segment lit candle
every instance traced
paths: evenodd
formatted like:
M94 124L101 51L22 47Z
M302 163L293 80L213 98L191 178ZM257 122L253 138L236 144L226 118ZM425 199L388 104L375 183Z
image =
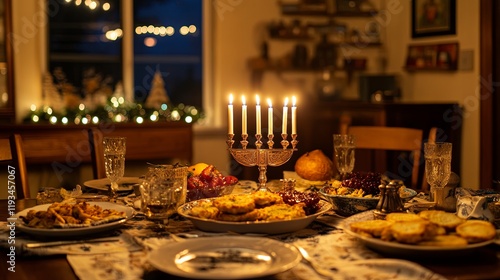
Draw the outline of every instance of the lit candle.
M292 131L290 132L293 134L291 135L296 134L296 108L297 110L296 103L296 99L294 95L292 98L291 116L292 122Z
M269 105L268 112L268 135L272 135L273 133L273 111L272 104L270 99L267 100Z
M247 134L247 108L246 101L244 96L242 96L242 134Z
M282 129L282 134L286 134L287 132L287 124L288 108L287 106L288 102L288 98L289 97L285 98L283 110L283 114Z
M261 134L261 113L260 100L258 95L256 95L256 134Z
M233 103L232 105L233 100L233 96L231 93L229 96L228 113L228 134L232 134L234 133L233 128Z

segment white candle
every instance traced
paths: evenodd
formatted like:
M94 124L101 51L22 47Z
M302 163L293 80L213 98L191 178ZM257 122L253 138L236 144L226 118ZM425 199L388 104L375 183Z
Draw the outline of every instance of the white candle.
M256 95L256 134L261 134L261 113L260 100L258 95Z
M231 93L229 96L228 113L228 134L232 134L234 133L233 128L233 103L232 105L233 100L233 96Z
M247 108L246 101L244 96L242 96L242 134L247 134Z
M282 129L282 134L286 134L287 132L287 126L288 108L287 106L288 102L288 98L285 98L283 110L283 114Z
M269 107L268 112L268 135L272 135L273 133L273 112L272 103L270 99L268 99L268 103Z
M292 98L291 116L292 122L292 129L291 133L294 134L296 134L296 103L296 99L294 95Z

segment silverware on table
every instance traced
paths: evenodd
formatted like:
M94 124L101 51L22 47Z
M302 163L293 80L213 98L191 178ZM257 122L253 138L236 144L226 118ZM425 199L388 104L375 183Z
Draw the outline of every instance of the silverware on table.
M331 272L323 268L322 268L315 264L314 260L313 260L305 249L298 245L295 245L294 243L294 245L299 251L303 258L316 273L328 279L333 279Z
M120 237L104 237L106 238L102 238L83 240L70 240L60 241L44 242L28 243L23 246L28 249L29 249L45 247L50 247L66 245L81 244L86 243L90 243L111 242L116 242L120 240Z

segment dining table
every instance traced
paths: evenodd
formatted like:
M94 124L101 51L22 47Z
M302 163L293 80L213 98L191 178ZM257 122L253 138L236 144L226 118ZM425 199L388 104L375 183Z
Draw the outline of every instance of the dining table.
M461 280L500 279L500 245L493 243L475 250L469 254L457 256L451 255L435 257L431 251L428 256L413 258L412 256L396 257L373 251L361 244L354 238L335 226L329 225L328 220L342 220L330 210L303 229L298 232L267 236L285 242L293 242L301 244L314 244L315 252L309 252L313 260L319 264L323 259L332 263L329 270L332 274L331 279L347 279L339 274L335 275L336 269L330 268L338 262L338 269L350 263L359 265L353 265L351 269L355 275L362 275L362 270L368 267L362 266L364 259L369 260L392 261L415 265L427 273L424 279L454 279ZM70 280L75 279L91 279L96 277L102 279L184 279L168 274L143 263L147 268L139 272L135 271L132 275L114 275L81 277L82 271L78 264L85 266L93 255L70 255L62 253L44 254L25 254L16 250L14 258L9 246L2 244L0 252L0 266L2 279L28 280L39 279L43 280L62 279ZM315 273L307 263L302 260L293 268L271 275L266 275L257 279L279 280L284 279L327 279ZM19 200L0 200L0 221L5 222L10 220L14 204L16 212L38 205L36 199L21 199ZM191 222L182 217L174 215L168 223L169 227L157 228L155 232L160 234L163 238L169 238L170 231L178 225L177 234L187 231L192 231ZM134 254L135 258L142 259L148 254L147 250L135 248L124 255ZM348 256L351 247L356 247L363 252L358 254L356 261ZM15 235L16 241L26 236L21 232L12 230L11 235ZM366 275L359 278L354 277L348 279L382 279L375 276ZM133 266L132 258L125 266ZM135 231L139 235L140 231L131 230L133 236ZM204 232L197 230L198 235ZM85 273L90 273L91 267Z

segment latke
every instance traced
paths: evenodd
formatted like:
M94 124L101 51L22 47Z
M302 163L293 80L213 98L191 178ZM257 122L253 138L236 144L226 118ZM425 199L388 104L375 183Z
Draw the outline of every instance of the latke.
M217 197L213 202L213 205L218 208L221 212L229 214L243 214L251 211L255 209L255 203L253 197L246 195L238 194L233 195L226 195L221 197Z

